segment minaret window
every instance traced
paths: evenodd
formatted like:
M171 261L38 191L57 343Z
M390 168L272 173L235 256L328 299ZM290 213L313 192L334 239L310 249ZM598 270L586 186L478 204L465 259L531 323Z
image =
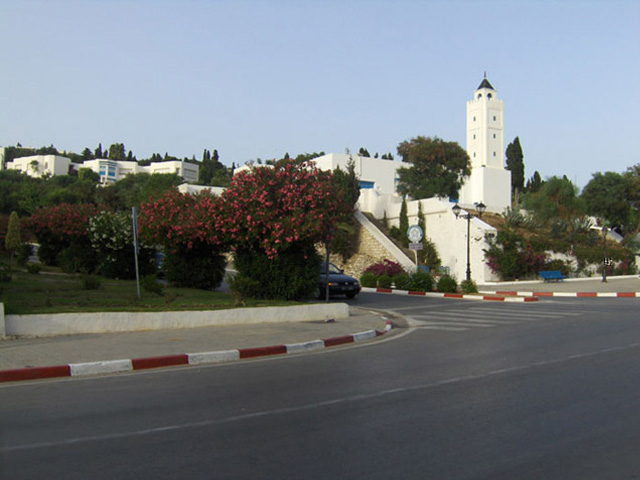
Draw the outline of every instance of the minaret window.
M480 99L478 98L482 98L482 94L480 93L479 93L477 98Z
M487 96L490 100L492 98L492 94L490 93L488 93Z

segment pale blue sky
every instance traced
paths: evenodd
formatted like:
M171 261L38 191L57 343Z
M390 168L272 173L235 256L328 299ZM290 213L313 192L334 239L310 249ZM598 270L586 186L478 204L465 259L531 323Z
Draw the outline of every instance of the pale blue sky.
M381 0L361 1L137 0L64 1L1 0L0 5L0 145L49 146L76 152L121 141L141 159L157 153L200 158L204 148L217 149L225 164L317 151L340 153L365 147L372 153L396 152L397 144L416 135L436 136L465 145L465 105L482 79L484 70L505 104L506 144L518 135L524 150L527 179L537 169L543 177L564 174L583 187L595 171L621 171L640 162L640 0L575 1L439 1Z

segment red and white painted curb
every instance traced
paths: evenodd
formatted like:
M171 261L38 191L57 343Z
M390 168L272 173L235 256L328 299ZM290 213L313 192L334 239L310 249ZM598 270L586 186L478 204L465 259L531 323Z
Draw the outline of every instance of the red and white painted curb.
M324 348L369 340L385 334L392 329L391 321L387 321L384 330L370 330L326 339L290 344L187 354L179 354L141 358L91 362L43 367L31 367L8 370L0 370L0 382L9 382L64 377L76 377L119 373L181 365L200 365L224 363L236 361L243 359L277 355L302 353Z
M494 301L503 302L530 302L539 300L536 296L526 296L506 295L498 292L495 294L469 294L447 293L416 291L397 290L395 289L361 287L363 292L393 294L399 295L420 296L438 298L449 298L469 300Z
M606 298L640 298L640 292L546 292L524 291L497 291L493 292L481 292L485 294L491 294L507 296L516 296L528 298L549 297L562 297L585 298L603 297Z

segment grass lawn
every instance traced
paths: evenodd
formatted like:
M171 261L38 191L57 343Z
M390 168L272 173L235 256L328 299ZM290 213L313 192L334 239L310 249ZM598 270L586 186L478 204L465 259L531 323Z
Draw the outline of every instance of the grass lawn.
M164 297L141 289L141 299L137 300L136 281L111 280L100 278L101 284L100 288L95 290L85 290L80 276L72 276L50 271L34 274L13 270L12 281L0 282L0 302L4 303L5 314L61 313L74 312L118 311L169 311L192 310L209 310L235 308L236 304L234 294L196 289L165 287ZM294 305L299 303L279 301L247 300L246 307Z

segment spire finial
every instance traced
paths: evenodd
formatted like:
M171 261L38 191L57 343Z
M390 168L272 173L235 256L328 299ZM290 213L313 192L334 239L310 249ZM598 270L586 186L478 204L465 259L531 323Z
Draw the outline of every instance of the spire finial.
M484 72L484 79L488 78L487 77L487 74L485 70Z

